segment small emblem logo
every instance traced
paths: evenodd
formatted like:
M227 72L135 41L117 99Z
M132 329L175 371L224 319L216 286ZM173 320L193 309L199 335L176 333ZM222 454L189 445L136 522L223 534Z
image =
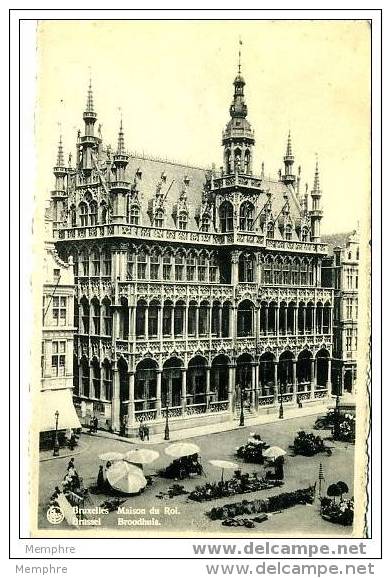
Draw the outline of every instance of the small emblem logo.
M64 519L64 515L60 507L58 506L53 505L48 508L47 513L47 519L51 524L56 525L60 524L63 520Z

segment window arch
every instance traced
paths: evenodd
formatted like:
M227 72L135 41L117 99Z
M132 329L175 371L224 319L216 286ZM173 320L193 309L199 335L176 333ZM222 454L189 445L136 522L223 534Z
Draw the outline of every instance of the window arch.
M98 206L96 202L92 201L89 206L89 221L91 226L93 226L97 225L98 219L97 217L98 213Z
M94 249L91 253L92 274L92 276L99 276L100 274L100 253L98 249Z
M181 211L178 216L178 228L181 230L185 230L187 229L188 219L187 213L185 211Z
M220 221L220 228L222 233L230 232L233 231L233 208L232 204L228 201L224 201L220 207L219 211Z
M72 227L76 227L77 225L76 209L75 205L71 205L70 210L70 226Z
M86 203L83 202L79 204L79 211L80 225L83 226L87 226L88 224L88 207Z
M140 217L140 211L138 206L133 204L129 206L128 215L128 220L129 224L135 225L139 225Z
M227 149L225 154L226 158L226 170L227 174L231 174L231 151L228 149Z
M201 222L201 231L204 232L209 232L210 226L210 218L208 214L203 214Z
M248 201L246 201L241 204L240 209L240 230L246 231L250 231L253 229L254 219L254 205Z
M292 226L291 224L287 224L285 228L285 239L288 240L292 240Z
M164 211L161 209L157 209L159 210L156 210L154 218L154 226L158 228L163 228L164 222Z
M105 202L102 202L100 206L101 212L101 216L100 220L101 224L107 224L108 220L108 211L107 206Z
M254 282L254 266L255 258L253 254L249 253L242 253L239 258L239 282Z
M146 278L147 260L147 256L145 251L140 249L137 255L137 278L143 280L147 279Z
M274 239L274 225L273 221L269 221L267 224L267 238L272 239Z
M309 231L308 227L304 226L303 228L302 226L302 230L301 239L302 241L307 242L309 241Z
M250 151L248 150L246 150L244 158L244 172L247 174L249 174L250 170L250 158L251 160Z

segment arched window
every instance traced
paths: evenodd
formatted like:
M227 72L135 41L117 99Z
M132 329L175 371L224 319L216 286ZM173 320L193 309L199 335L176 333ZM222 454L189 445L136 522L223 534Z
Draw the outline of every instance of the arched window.
M287 224L285 228L285 239L287 240L291 240L292 238L292 226L289 224Z
M135 258L134 254L130 249L127 253L127 280L132 280L134 279L135 271Z
M99 276L100 274L100 255L99 250L95 249L96 250L93 250L91 254L92 268L92 276Z
M292 285L298 285L300 281L299 276L299 263L297 259L295 257L292 262Z
M81 276L88 276L89 274L89 256L87 251L83 250L80 255L80 272L79 272Z
M254 217L254 207L252 203L246 201L241 204L240 209L240 230L246 231L250 231L253 229Z
M212 254L210 258L209 265L209 283L213 283L217 282L217 278L218 264L216 255Z
M254 263L255 259L253 254L249 253L242 253L239 258L239 282L254 282Z
M80 203L79 208L80 225L83 226L87 226L88 224L88 207L86 203Z
M150 279L153 280L157 280L159 279L160 271L160 257L159 253L155 250L151 252L150 261Z
M202 217L201 226L201 231L204 232L209 232L210 226L210 218L208 214L204 214Z
M103 251L103 262L102 260L103 268L103 276L110 277L111 275L111 252L108 248Z
M107 224L107 222L108 212L106 203L102 202L100 208L101 206L101 218L100 220L101 224Z
M195 277L196 260L195 255L195 254L191 252L187 255L186 262L186 277L187 281L194 281Z
M158 228L163 228L164 220L164 213L162 209L158 209L157 211L156 209L154 220L154 226Z
M70 223L71 227L76 227L77 223L76 216L76 208L73 204L70 208Z
M188 219L187 214L187 213L183 211L179 213L178 218L178 228L181 230L186 230L187 228Z
M250 170L250 154L249 150L246 150L244 160L244 172L247 174L249 174Z
M112 396L112 372L110 362L106 359L105 359L102 366L103 378L103 392L102 392L104 399L109 400L111 400Z
M267 225L267 238L272 239L274 239L274 223L271 221L269 221Z
M237 337L244 337L253 335L253 316L254 306L252 302L247 299L239 304L237 314Z
M184 279L184 256L182 253L178 253L175 257L175 280L178 281L183 281Z
M97 223L97 219L98 207L96 202L94 201L93 200L90 204L89 209L89 218L90 224L91 226L95 226Z
M131 205L129 209L128 218L128 222L133 225L139 225L140 215L139 207L136 205Z
M308 227L304 226L302 229L301 240L304 242L308 242L309 240L309 232Z
M145 252L141 250L141 251L138 252L137 259L137 278L142 280L146 279L146 278L147 257Z
M231 153L229 149L227 149L225 154L226 156L226 172L227 174L231 174Z
M100 335L100 306L99 301L95 298L91 300L92 310L92 324L93 334L96 335Z
M172 266L172 257L170 253L166 252L163 256L163 280L168 281L166 280L171 280Z
M281 260L277 257L274 262L273 273L273 281L275 285L277 285L281 284L282 280L282 265Z
M207 266L206 257L204 253L201 253L198 258L198 281L206 281L206 274Z
M230 232L233 231L233 207L231 203L225 200L220 207L219 213L220 219L220 228L222 233Z
M104 299L102 303L103 326L103 334L106 335L111 335L112 331L112 315L111 304L109 300L108 299Z
M263 269L264 273L264 283L268 285L272 284L272 260L270 256L266 256Z

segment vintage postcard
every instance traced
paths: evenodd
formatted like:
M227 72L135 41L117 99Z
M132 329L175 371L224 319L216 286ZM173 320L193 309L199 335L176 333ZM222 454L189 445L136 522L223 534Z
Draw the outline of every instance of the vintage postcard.
M371 385L370 345L371 221L371 22L362 20L205 20L40 20L36 25L37 91L35 127L37 172L33 255L34 336L32 343L30 457L30 531L32 537L317 537L369 537L368 445Z

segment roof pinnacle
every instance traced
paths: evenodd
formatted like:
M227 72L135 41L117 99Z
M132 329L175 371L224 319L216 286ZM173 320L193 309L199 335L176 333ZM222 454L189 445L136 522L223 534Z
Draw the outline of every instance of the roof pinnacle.
M58 145L57 160L56 166L59 167L64 167L64 158L62 142L62 135L60 134Z
M117 153L122 155L125 154L125 146L124 135L123 126L122 113L121 115L120 122L120 126L118 136L118 142Z
M321 194L320 186L319 169L318 157L316 154L316 161L314 179L314 183L312 191L312 193L319 194Z
M92 84L91 77L89 81L89 86L87 95L87 99L86 112L90 113L94 113L93 93L92 88Z
M287 143L286 156L293 156L292 149L291 132L289 129Z

